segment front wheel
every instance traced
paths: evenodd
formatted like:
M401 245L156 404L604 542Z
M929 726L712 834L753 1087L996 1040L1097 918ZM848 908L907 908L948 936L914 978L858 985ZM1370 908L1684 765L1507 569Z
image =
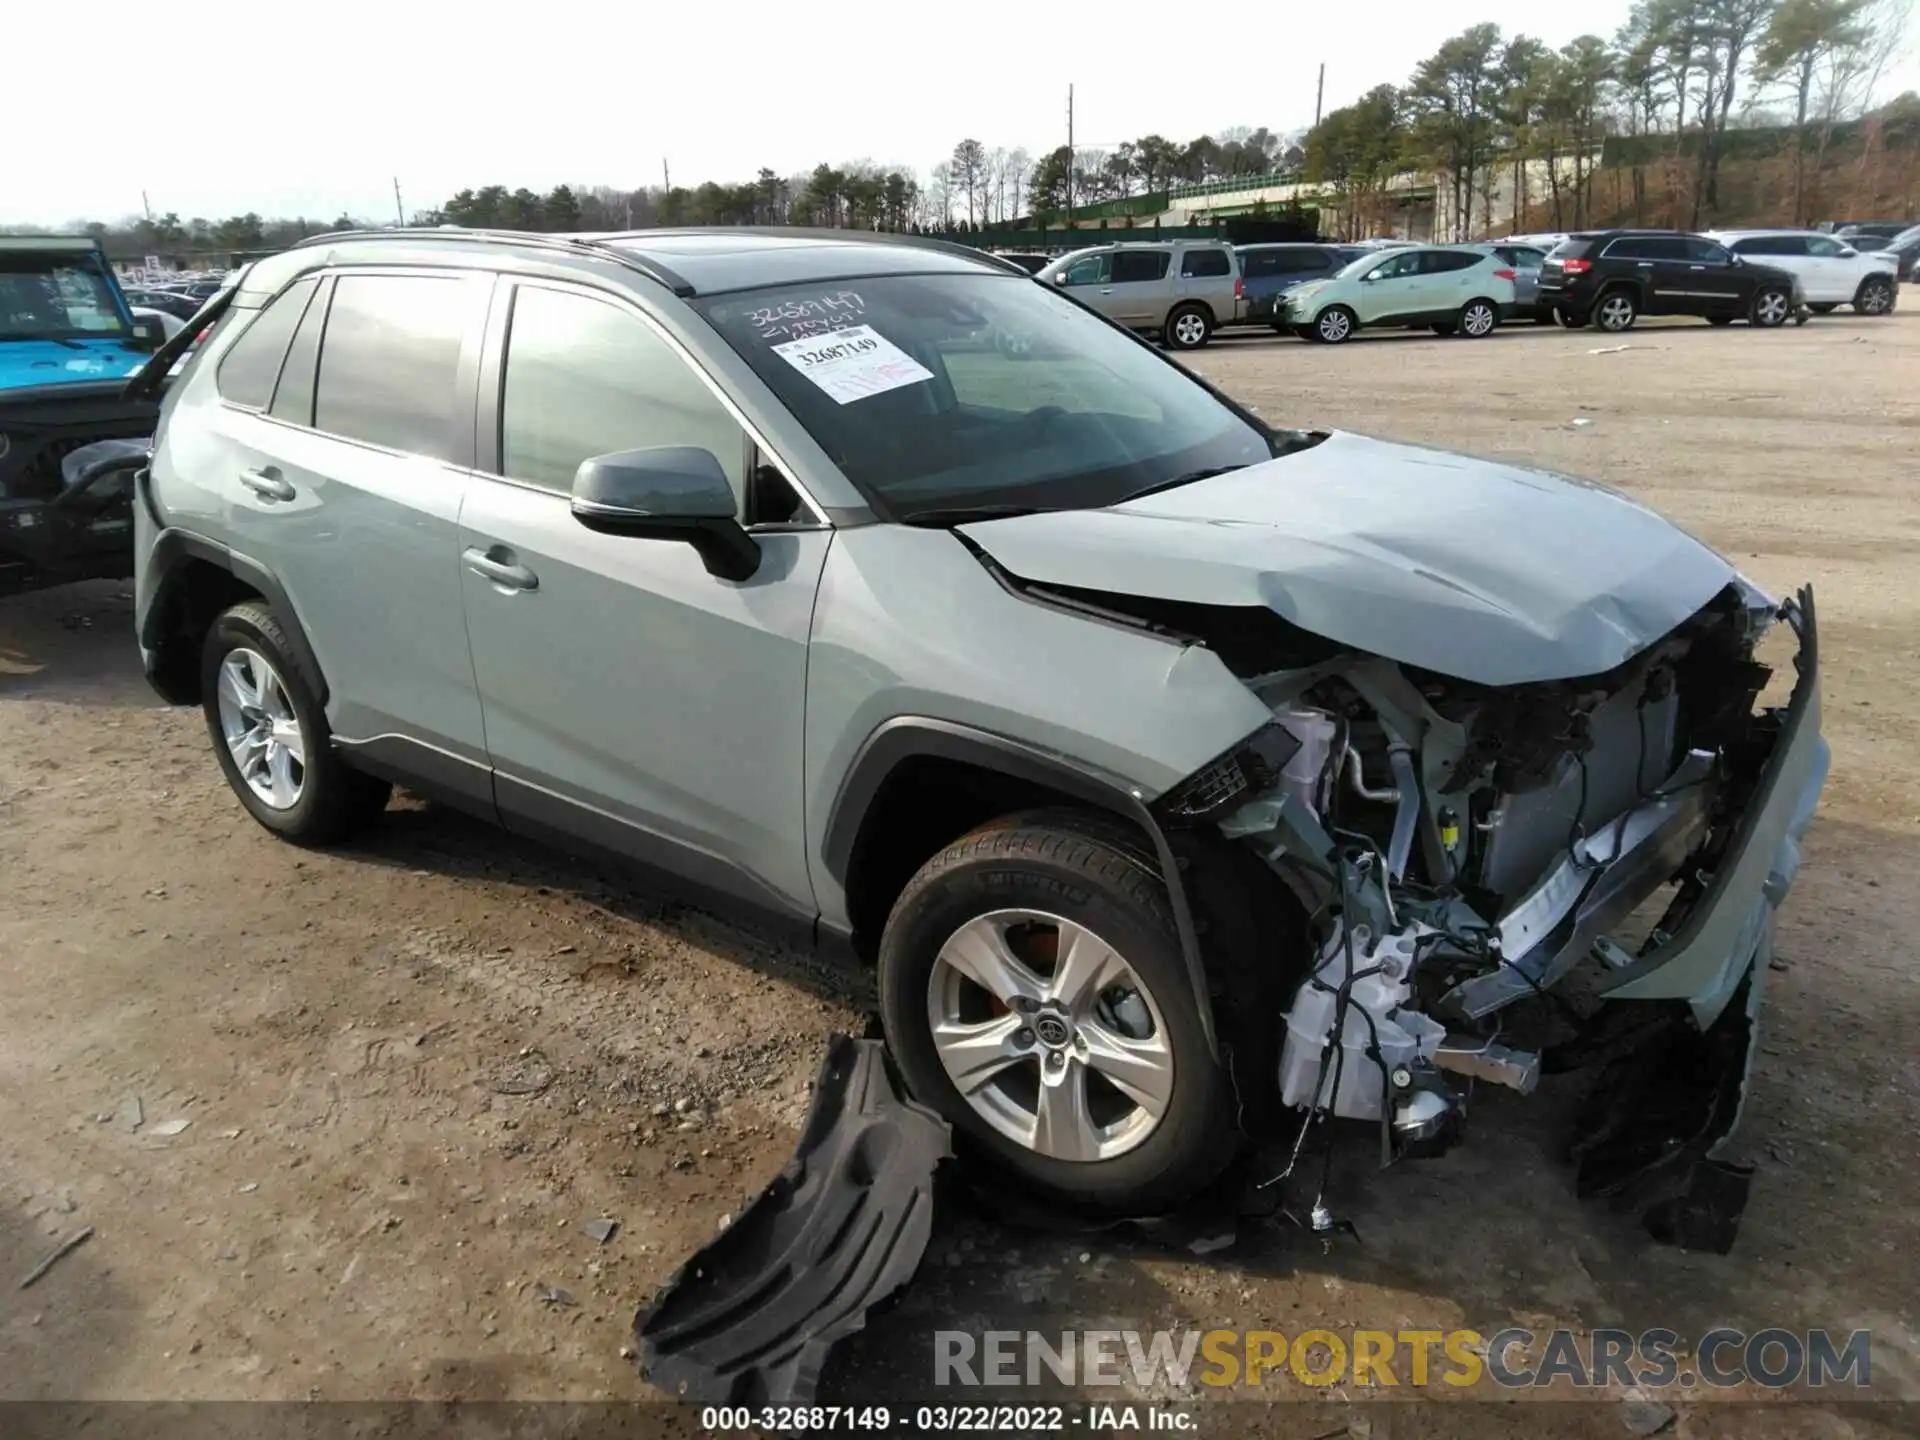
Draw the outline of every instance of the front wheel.
M281 623L265 603L251 600L228 609L214 622L204 645L201 671L203 708L220 767L241 803L262 826L298 844L326 844L342 839L386 807L391 785L348 768L333 748L326 717L295 660Z
M927 862L903 890L884 929L879 954L879 999L887 1037L913 1094L946 1117L964 1142L1046 1196L1107 1214L1155 1214L1178 1204L1213 1179L1234 1153L1232 1089L1212 1057L1163 884L1151 860L1106 826L1067 812L1045 812L1006 818L965 836Z
M1334 305L1322 311L1313 323L1312 330L1313 337L1322 343L1337 344L1349 340L1357 327L1356 318L1353 312L1344 306Z
M1163 343L1170 349L1183 351L1196 349L1206 345L1213 328L1212 318L1201 306L1184 304L1170 313L1163 328Z
M1891 313L1896 303L1895 283L1889 277L1882 275L1870 276L1862 282L1852 303L1857 313L1877 317Z
M1765 286L1755 293L1750 310L1750 323L1757 328L1776 328L1782 325L1792 316L1794 307L1792 293L1778 286Z

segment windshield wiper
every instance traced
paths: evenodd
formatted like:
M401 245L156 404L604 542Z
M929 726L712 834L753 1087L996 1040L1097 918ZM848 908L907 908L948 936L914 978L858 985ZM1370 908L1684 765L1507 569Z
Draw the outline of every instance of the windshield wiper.
M84 350L85 346L67 337L36 334L29 332L0 332L0 341L9 342L34 341L45 341L76 350Z
M1049 507L1008 504L985 504L976 506L933 507L912 512L902 517L900 523L905 525L932 528L945 528L953 525L994 519L1011 518L1045 512Z

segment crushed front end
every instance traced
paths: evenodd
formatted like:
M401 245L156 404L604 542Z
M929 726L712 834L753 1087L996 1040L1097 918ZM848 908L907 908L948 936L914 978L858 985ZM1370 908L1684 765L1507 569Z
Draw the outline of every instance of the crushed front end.
M1659 1240L1722 1252L1731 1245L1748 1183L1732 1143L1749 1074L1775 911L1796 875L1799 845L1827 774L1828 752L1820 731L1817 633L1811 591L1779 605L1738 579L1692 617L1612 671L1591 677L1499 686L1467 682L1306 637L1281 668L1243 678L1273 708L1274 722L1160 802L1166 824L1209 828L1257 852L1313 917L1291 963L1300 979L1282 1016L1277 1079L1283 1102L1305 1112L1292 1150L1296 1161L1316 1120L1331 1116L1376 1124L1384 1160L1438 1153L1461 1137L1475 1081L1531 1092L1543 1072L1584 1069L1597 1077L1573 1147L1580 1191L1634 1211ZM1792 630L1796 681L1785 706L1758 705L1772 674L1755 649L1776 623Z

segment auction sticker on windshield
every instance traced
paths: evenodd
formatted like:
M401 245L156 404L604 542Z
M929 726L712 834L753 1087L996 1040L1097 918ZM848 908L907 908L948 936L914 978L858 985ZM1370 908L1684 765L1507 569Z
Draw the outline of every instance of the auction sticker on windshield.
M858 325L769 347L779 356L841 405L934 378L932 373L868 325Z

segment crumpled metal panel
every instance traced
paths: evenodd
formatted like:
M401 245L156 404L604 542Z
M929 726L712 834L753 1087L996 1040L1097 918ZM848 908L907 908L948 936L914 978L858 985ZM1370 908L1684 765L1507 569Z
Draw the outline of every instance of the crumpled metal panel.
M831 1348L863 1327L869 1309L905 1285L920 1263L932 1231L934 1171L951 1152L949 1127L931 1111L904 1097L880 1041L831 1038L814 1089L813 1103L794 1155L782 1172L732 1225L683 1265L634 1321L641 1368L651 1382L677 1399L714 1404L805 1404L811 1401Z
M1477 683L1503 685L1592 675L1611 670L1694 614L1737 576L1731 563L1650 510L1605 487L1528 468L1337 432L1315 447L1102 509L1047 512L964 525L960 531L1015 577L1042 584L1217 606L1266 606L1294 625L1343 645Z

